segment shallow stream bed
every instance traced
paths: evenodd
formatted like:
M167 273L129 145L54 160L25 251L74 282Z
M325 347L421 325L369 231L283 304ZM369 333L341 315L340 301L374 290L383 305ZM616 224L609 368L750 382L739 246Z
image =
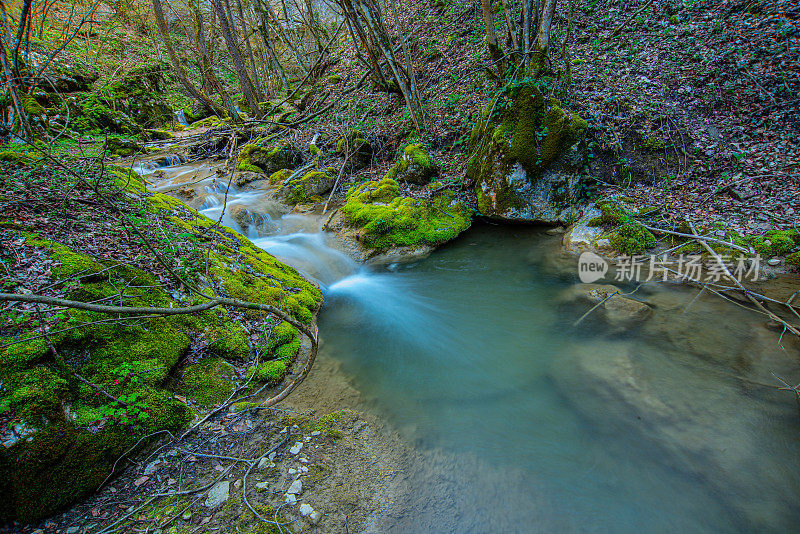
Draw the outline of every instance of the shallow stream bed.
M415 450L406 472L398 474L398 484L411 489L376 518L375 531L422 532L751 532L792 532L800 520L800 451L798 406L790 392L778 391L775 375L798 380L799 343L765 327L766 318L693 288L672 284L645 284L633 296L651 305L655 312L642 325L612 329L594 313L577 328L572 324L591 307L563 296L577 283L576 260L563 258L559 239L539 228L477 225L453 243L417 263L376 268L361 267L328 246L315 218L281 214L258 194L228 191L228 201L269 216L247 230L255 243L319 281L327 299L318 319L323 346L319 357L336 359L371 409L389 421ZM218 187L204 185L206 194L193 203L214 219L220 212Z

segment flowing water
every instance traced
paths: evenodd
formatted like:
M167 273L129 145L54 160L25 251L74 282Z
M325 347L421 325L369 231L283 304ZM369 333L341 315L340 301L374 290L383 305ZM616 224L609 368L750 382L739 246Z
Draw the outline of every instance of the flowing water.
M370 407L388 419L417 452L402 483L411 491L386 508L373 530L405 532L792 532L800 520L798 408L789 392L775 390L775 374L797 380L799 344L764 327L763 317L680 285L645 285L634 296L654 306L655 314L639 327L614 332L595 314L577 328L572 325L590 306L568 296L577 283L574 260L562 258L558 240L535 228L477 225L453 243L417 263L376 268L362 267L328 245L314 217L288 215L258 192L236 191L213 182L213 168L196 165L170 168L155 188L169 192L182 182L200 193L189 202L216 219L227 189L228 213L238 204L249 211L247 217L227 215L222 222L251 236L255 243L318 281L327 299L318 319L322 343L320 358L337 358Z

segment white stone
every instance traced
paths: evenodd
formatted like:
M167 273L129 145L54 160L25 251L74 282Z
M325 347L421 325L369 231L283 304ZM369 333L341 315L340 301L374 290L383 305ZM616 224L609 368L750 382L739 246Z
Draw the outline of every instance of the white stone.
M301 466L300 471L304 473L308 472L308 468L305 466Z
M230 489L230 481L221 481L214 485L209 492L205 502L205 506L212 509L216 508L228 500Z
M299 459L300 464L301 463L305 463L304 464L308 462L307 458L303 458L305 457Z
M285 497L285 503L288 505L293 505L297 502L296 500L296 496L293 494L286 494Z
M322 433L319 431L314 431L309 435L314 436L318 436Z
M256 489L258 489L262 490L267 488L268 484L267 482L260 482L255 485Z
M298 494L302 493L302 482L300 479L296 479L298 480L293 481L286 493L289 494Z
M291 468L287 470L289 474L294 474L298 472L297 469Z
M290 448L290 454L295 455L301 450L303 446L303 442L296 442L295 445Z
M270 461L269 459L265 457L260 460L257 467L260 469L265 467Z
M310 514L309 518L313 524L317 524L320 520L322 516L321 512L315 511L314 511Z
M778 258L771 258L773 259L769 259L767 263L771 266L777 266L781 264L781 260Z
M184 521L188 521L190 520L192 516L192 512L191 511L187 511L183 513L182 518Z
M270 461L274 461L276 454L276 452L271 452L267 457Z
M314 509L309 505L310 504L304 503L300 505L299 511L301 515L305 517L311 515L314 511Z

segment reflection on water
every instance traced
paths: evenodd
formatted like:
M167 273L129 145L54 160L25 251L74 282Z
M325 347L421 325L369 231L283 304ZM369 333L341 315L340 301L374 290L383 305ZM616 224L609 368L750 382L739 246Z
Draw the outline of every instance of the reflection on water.
M188 173L181 167L168 171L156 188L174 189L176 177L199 193L189 201L210 217L219 219L227 190L224 224L248 233L256 244L320 282L327 299L319 321L325 356L339 359L372 408L385 415L420 452L408 478L408 498L395 502L373 530L405 532L707 532L792 531L800 518L800 490L797 407L789 394L763 386L774 382L772 372L798 380L798 343L767 330L759 316L706 295L694 300L696 289L659 285L645 286L636 294L655 308L653 316L637 329L613 336L594 315L576 330L571 323L586 311L586 305L563 302L559 295L578 280L554 259L558 254L558 241L534 229L477 226L455 243L414 264L377 272L328 247L315 218L286 214L260 192L218 187L211 168L200 164ZM244 227L239 207L266 220L272 223Z

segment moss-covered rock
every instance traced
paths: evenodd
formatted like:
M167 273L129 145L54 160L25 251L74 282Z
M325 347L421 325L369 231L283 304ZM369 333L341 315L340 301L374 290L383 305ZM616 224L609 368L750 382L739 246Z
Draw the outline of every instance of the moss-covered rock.
M374 151L370 142L362 132L358 130L351 130L345 135L339 138L336 143L336 152L346 158L347 165L354 169L360 169L369 165L372 160Z
M410 144L403 150L403 155L397 163L392 167L387 175L387 178L408 182L420 185L428 184L431 180L438 172L438 168L426 149L422 146L418 144Z
M613 202L602 202L597 205L602 215L588 222L592 226L599 226L605 228L608 233L601 236L608 239L613 249L621 253L631 255L640 254L646 249L654 247L657 242L655 236L641 224L633 220L629 215L620 205Z
M436 245L453 239L471 225L471 210L456 199L452 192L444 191L430 199L420 199L402 196L397 182L389 178L385 178L380 181L370 181L348 190L347 202L341 209L349 226L359 229L360 241L368 247L379 248L425 244Z
M276 197L291 205L312 203L322 201L321 195L330 191L334 185L335 179L326 173L317 171L311 171L300 177L286 182L287 177L273 175L270 179L271 182L274 176L277 183L285 183L276 193Z
M487 104L481 120L474 126L468 149L473 155L468 165L467 176L474 181L479 211L484 216L506 220L554 223L575 215L574 205L578 201L580 173L585 161L585 150L583 143L588 123L576 115L565 112L556 99L544 97L535 85L525 82L516 85Z
M793 249L800 244L800 231L793 229L784 231L778 230L769 230L765 235L751 237L749 240L756 252L763 257L770 257L785 254Z
M202 406L208 406L223 402L228 398L235 388L232 378L235 376L235 372L230 364L220 357L209 357L186 367L176 392Z
M164 83L163 76L167 69L162 63L152 62L139 65L122 75L120 79L114 82L103 90L114 103L115 109L123 111L138 125L145 128L159 128L172 123L173 113L171 106L161 97Z
M242 147L239 154L237 166L237 170L241 171L258 172L269 175L286 168L293 168L301 162L301 154L293 145L286 141L280 141L269 145L262 139L258 139Z

